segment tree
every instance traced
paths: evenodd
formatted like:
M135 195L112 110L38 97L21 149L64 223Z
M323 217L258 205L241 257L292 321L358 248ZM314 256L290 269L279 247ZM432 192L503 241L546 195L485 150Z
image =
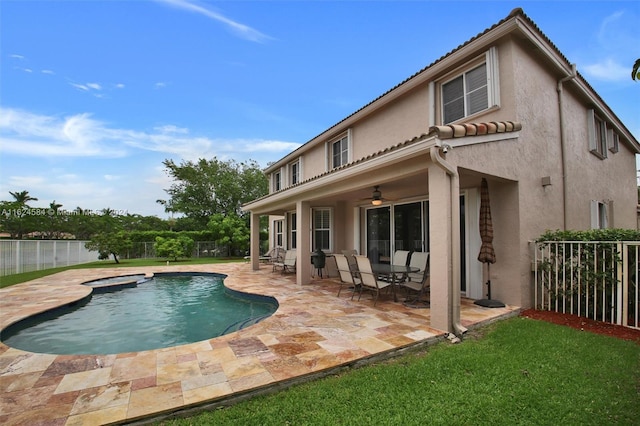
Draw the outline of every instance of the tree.
M49 207L46 211L46 215L40 216L39 230L46 239L53 239L60 238L64 232L64 225L66 225L63 217L59 214L59 210L62 204L57 203L55 200L50 203Z
M4 231L9 232L12 238L22 239L24 234L37 230L37 218L35 213L41 213L32 211L30 206L27 203L31 201L37 201L38 199L29 195L28 191L13 192L9 191L9 193L15 200L7 202L2 202L2 215L0 225Z
M99 252L99 259L106 259L111 255L113 255L115 263L120 263L118 257L132 247L132 243L126 233L122 231L118 232L105 232L99 233L93 236L90 241L85 244L85 246L88 250L97 251Z
M193 239L183 235L176 238L169 238L157 237L154 246L156 252L156 256L174 260L177 261L179 257L183 257L190 258L193 251L194 245Z
M187 217L194 220L200 230L205 229L212 215L216 214L243 216L241 208L242 204L265 195L268 189L267 180L256 162L252 161L239 163L232 160L225 162L214 158L210 160L201 159L196 162L184 161L178 165L171 160L165 160L163 164L167 173L174 181L170 188L165 190L170 196L170 200L158 200L158 203L163 205L166 211L172 213L182 213Z
M30 201L38 201L38 198L31 197L28 193L28 191L24 190L26 191L14 192L9 191L10 195L14 197L15 202L16 202L20 205L25 205Z
M208 227L216 237L216 243L227 247L227 255L231 256L236 252L247 252L249 247L250 233L249 227L245 219L233 214L228 215L214 214L209 221Z

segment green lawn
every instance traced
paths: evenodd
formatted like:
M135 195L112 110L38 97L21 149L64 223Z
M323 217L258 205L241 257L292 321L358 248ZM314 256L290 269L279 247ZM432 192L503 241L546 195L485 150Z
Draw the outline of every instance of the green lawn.
M518 317L496 323L466 337L461 344L443 343L381 363L352 370L345 373L311 382L269 395L261 396L229 407L211 410L188 418L162 421L161 425L420 425L433 424L466 425L639 425L640 418L640 345L606 336L597 335L526 318Z
M123 267L154 266L166 264L166 259L127 259L119 261L121 263L116 263L112 260L100 261L83 264L67 267L61 267L4 276L0 277L0 288L6 287L46 276L66 270L72 269L106 268ZM186 260L180 260L177 262L170 261L171 264L187 265L200 264L225 263L236 261L244 261L244 259L238 258L209 258L194 258Z

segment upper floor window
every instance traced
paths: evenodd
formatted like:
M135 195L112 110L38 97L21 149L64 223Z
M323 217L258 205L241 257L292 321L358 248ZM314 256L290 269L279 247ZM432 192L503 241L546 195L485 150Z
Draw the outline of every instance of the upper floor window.
M619 136L611 126L606 121L596 114L597 113L592 108L588 112L588 129L589 149L593 154L602 159L607 158L608 151L615 153L619 151Z
M273 190L275 191L279 191L281 188L282 190L282 176L280 171L273 173Z
M349 150L348 137L344 135L344 137L336 141L331 144L332 161L331 164L332 168L336 168L348 163L349 154Z
M444 124L450 123L484 110L494 105L498 105L499 95L499 87L497 75L498 64L497 59L497 51L494 46L485 54L480 63L476 60L474 65L445 82L441 86L442 112L442 120Z
M296 161L290 164L290 185L294 185L300 182L300 160L296 160Z
M444 122L449 123L488 108L487 78L486 71L486 63L474 69L463 74L442 86Z

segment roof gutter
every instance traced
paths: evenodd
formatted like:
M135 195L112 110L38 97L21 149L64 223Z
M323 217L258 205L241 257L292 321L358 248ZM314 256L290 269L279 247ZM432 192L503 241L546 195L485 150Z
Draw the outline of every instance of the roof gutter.
M445 160L440 154L440 150L446 153L451 147L448 145L438 145L430 147L430 154L432 162L444 170L450 178L451 216L451 232L450 257L452 264L451 280L449 280L450 292L448 311L454 334L458 337L462 336L467 330L460 322L460 260L460 210L459 197L460 193L459 184L459 175L456 168Z

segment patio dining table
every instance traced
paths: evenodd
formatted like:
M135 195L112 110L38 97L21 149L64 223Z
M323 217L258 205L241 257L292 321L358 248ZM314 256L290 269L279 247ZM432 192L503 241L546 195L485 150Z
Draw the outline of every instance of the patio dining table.
M390 279L392 292L393 292L394 302L398 302L397 298L396 287L399 283L396 283L396 276L400 274L401 275L405 275L409 273L414 273L419 271L419 268L406 265L397 265L382 263L373 263L371 266L374 274L387 276Z

